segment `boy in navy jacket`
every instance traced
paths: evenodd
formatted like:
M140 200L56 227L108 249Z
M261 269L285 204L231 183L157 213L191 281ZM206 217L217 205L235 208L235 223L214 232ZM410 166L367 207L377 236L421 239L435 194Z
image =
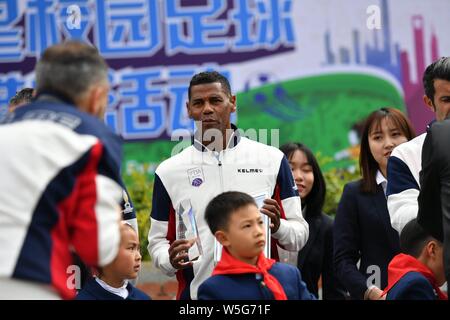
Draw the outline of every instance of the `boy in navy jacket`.
M89 281L78 294L76 300L150 300L150 297L143 292L133 286L128 280L137 278L141 263L141 256L139 250L139 241L136 232L128 222L121 221L121 241L119 251L117 256L112 263L100 269L98 275Z
M416 218L406 224L400 235L400 244L402 253L395 256L390 263L388 267L388 287L384 290L383 295L387 294L387 300L447 300L447 295L441 291L439 287L445 283L445 278L443 258L443 244L431 236L418 223Z
M214 269L212 276L202 283L199 288L198 295L198 300L315 300L314 296L308 291L297 268L287 264L279 263L274 260L265 257L263 251L265 244L266 236L262 218L254 199L245 193L237 192L225 192L216 197L208 204L205 214L205 218L211 231L219 242L224 246L221 259Z

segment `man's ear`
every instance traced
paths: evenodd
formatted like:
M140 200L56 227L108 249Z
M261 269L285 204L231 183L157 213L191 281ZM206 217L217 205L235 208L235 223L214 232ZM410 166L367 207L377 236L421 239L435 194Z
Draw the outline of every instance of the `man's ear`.
M87 111L91 114L93 115L101 118L105 110L102 110L106 107L103 104L104 96L108 94L108 89L106 86L100 85L98 86L94 86L90 91L88 94L87 105Z
M423 95L423 100L425 104L432 112L436 112L435 107L433 104L433 102L428 96L424 95Z
M221 230L217 230L219 231L216 231L215 236L218 242L224 246L228 246L230 243L228 238L227 233Z
M188 116L191 120L192 118L191 110L189 105L189 101L187 101L186 103L187 113L188 111Z
M84 111L92 115L95 115L96 113L98 103L97 100L99 98L100 94L99 90L97 86L95 86L90 88L86 94L84 100Z
M232 113L236 111L236 103L237 99L235 95L232 95L230 99L231 104L232 102L231 113Z

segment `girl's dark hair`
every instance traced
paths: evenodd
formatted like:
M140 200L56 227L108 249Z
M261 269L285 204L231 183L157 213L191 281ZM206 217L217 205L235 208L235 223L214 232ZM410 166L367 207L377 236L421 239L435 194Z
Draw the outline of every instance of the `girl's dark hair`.
M306 156L308 163L312 167L314 178L314 182L312 188L310 192L305 199L302 199L302 208L306 208L305 213L305 217L310 217L321 214L323 206L325 201L326 189L326 184L318 163L315 157L310 149L301 143L295 143L291 142L281 146L280 149L285 155L288 160L292 159L293 154L298 150L303 152Z
M359 163L362 176L361 192L370 193L377 193L376 173L379 167L371 152L369 144L369 133L374 129L380 128L382 120L385 119L389 120L391 124L398 128L408 141L415 137L415 132L408 118L399 110L392 108L382 108L371 113L366 119L361 139Z

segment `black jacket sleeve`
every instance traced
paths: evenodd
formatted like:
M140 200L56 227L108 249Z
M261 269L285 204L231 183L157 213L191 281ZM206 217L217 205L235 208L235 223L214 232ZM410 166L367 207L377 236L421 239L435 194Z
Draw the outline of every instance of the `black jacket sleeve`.
M338 280L335 274L333 262L333 256L334 252L333 247L333 220L327 216L323 216L324 240L323 265L322 263L322 294L323 300L342 300L346 299L346 294L345 290Z
M358 185L354 183L350 183L345 186L338 208L334 224L334 265L337 278L346 288L354 299L363 299L365 291L367 290L366 277L360 273L357 267L357 263L360 258L360 229L358 218L358 210L356 196Z
M419 203L418 222L436 238L444 243L444 262L447 281L450 282L450 118L441 122L434 123L429 130L422 149L422 170L420 174L421 190L419 197Z

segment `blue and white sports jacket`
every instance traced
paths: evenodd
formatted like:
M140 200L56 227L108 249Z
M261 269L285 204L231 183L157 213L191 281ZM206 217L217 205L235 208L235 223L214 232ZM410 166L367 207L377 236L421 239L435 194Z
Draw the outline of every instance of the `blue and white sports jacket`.
M276 148L240 136L239 131L233 126L235 130L230 142L231 146L220 152L210 151L197 140L188 148L161 163L155 172L155 176L148 249L155 266L171 277L176 273L179 285L177 299L189 298L196 299L199 285L213 272L214 238L204 218L204 212L207 205L215 196L226 191L240 191L253 195L265 192L280 203L282 220L278 231L272 235L272 258L277 258L275 243L290 251L299 251L307 241L309 233L308 225L302 215L300 198L287 160L282 152ZM170 245L176 238L176 226L179 218L175 213L181 203L190 200L195 216L204 256L190 268L177 271L170 263L168 251Z
M422 159L422 148L426 136L426 132L415 138L396 147L393 151L388 161L387 172L387 203L392 227L400 233L405 225L410 221L417 217L418 209L418 199L420 188L419 174L422 167L421 163Z
M121 140L96 118L83 112L51 95L42 95L35 102L17 109L2 120L0 127L0 147L2 153L0 163L0 277L24 280L50 285L64 298L75 298L75 289L67 286L68 268L72 263L72 249L76 252L87 265L104 266L114 259L118 251L120 239L119 225L120 211L133 223L136 215L128 202L123 210L119 205L124 204L124 187L120 176L121 154Z

